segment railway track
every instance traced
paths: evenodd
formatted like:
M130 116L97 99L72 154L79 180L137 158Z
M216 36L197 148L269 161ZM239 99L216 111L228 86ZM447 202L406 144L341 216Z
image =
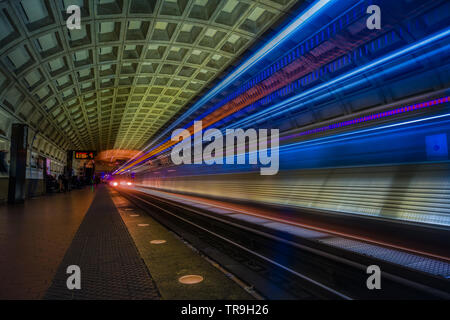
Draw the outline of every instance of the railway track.
M371 258L370 256L359 255L280 231L275 231L249 221L232 219L233 215L206 208L200 208L134 190L118 188L120 194L177 234L210 259L214 260L222 267L251 286L250 290L254 290L263 297L269 299L341 299L345 300L360 299L450 299L449 281ZM380 266L382 273L382 290L368 290L366 283L369 276L366 271L368 266L374 264Z

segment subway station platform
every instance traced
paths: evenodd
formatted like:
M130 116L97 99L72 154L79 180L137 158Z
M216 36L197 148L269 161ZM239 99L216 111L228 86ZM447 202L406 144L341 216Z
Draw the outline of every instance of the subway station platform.
M0 0L0 300L147 300L160 306L165 300L259 300L450 300L450 0L94 0ZM242 317L262 319L259 315L241 313Z
M194 299L203 299L252 298L248 293L179 239L148 216L134 208L123 198L102 184L97 190L90 188L28 200L24 205L0 206L0 299ZM81 289L69 290L66 283L70 275L66 272L69 265L79 266L81 271ZM187 275L199 275L204 279L199 283L192 285L180 283L179 279ZM165 240L153 245L152 240Z

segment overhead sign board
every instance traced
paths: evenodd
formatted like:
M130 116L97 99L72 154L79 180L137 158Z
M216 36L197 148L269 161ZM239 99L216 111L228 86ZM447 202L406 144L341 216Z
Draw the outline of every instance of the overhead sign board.
M95 156L95 152L91 151L75 151L75 159L86 160L93 160Z

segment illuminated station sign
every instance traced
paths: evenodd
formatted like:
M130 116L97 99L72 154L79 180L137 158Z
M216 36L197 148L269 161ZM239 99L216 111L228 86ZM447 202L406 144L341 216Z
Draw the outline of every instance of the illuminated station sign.
M95 152L91 151L75 151L75 159L86 160L93 160L95 156Z

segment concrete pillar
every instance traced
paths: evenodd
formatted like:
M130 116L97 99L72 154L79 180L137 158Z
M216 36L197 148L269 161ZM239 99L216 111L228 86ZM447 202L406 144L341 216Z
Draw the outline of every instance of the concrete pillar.
M12 124L10 155L10 169L9 180L8 199L8 203L23 203L25 199L26 172L27 154L28 126L24 124Z
M68 181L68 182L67 186L70 191L71 189L72 176L73 162L73 152L72 150L68 150L66 154L67 154L66 161L66 178Z

